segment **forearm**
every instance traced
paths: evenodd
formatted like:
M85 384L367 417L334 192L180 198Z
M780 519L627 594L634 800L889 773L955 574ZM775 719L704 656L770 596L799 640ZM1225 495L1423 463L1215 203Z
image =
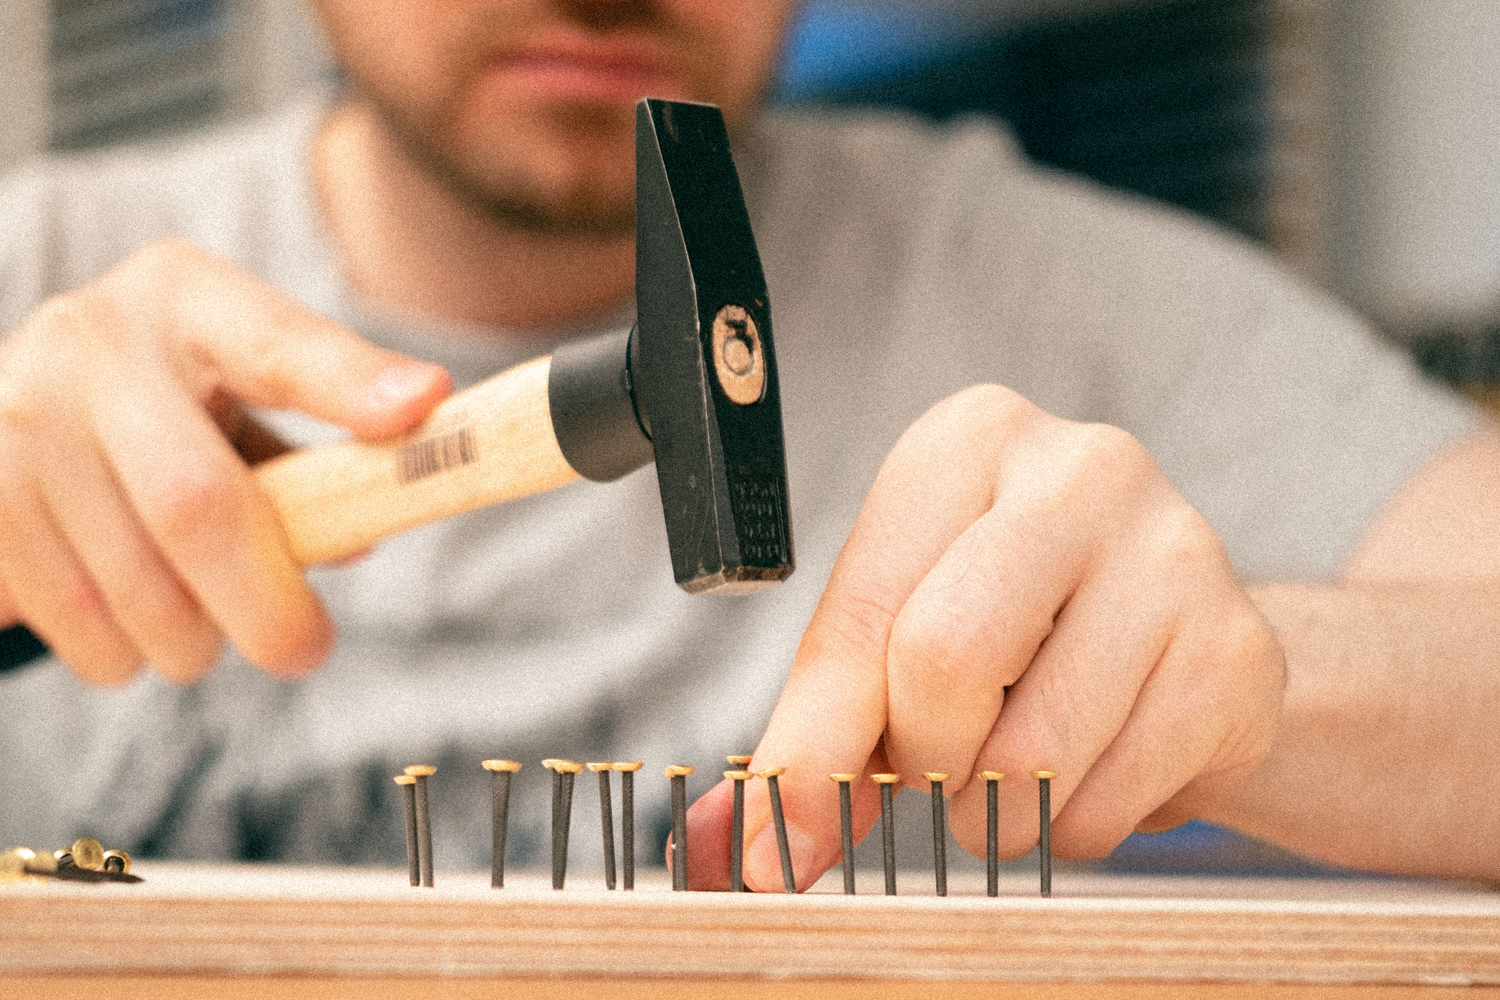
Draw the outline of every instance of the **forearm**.
M1449 585L1423 583L1316 587L1276 586L1253 590L1254 599L1275 629L1286 653L1287 685L1278 738L1269 757L1240 788L1207 811L1206 817L1325 861L1372 870L1500 881L1500 590L1500 580Z

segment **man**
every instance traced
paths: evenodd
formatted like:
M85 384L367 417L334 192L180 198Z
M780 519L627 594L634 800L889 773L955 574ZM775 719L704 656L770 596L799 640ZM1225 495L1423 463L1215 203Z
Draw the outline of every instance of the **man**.
M1205 816L1331 861L1390 871L1494 878L1500 755L1487 723L1500 703L1495 575L1500 564L1500 438L1366 337L1355 321L1206 227L1029 170L987 125L937 131L883 118L761 117L757 110L791 4L674 0L319 0L318 10L353 86L347 100L177 151L32 167L0 190L8 339L0 353L1 618L29 623L84 682L121 684L147 662L156 673L116 691L78 687L57 663L4 682L7 836L59 841L80 830L151 851L208 856L385 859L396 849L388 774L419 757L454 775L438 811L439 856L477 858L482 840L479 756L628 756L707 763L764 730L753 767L780 765L799 887L837 861L838 823L828 772L949 771L954 835L982 851L984 769L1003 770L1001 851L1017 857L1035 843L1033 770L1053 769L1054 848L1061 857L1102 856L1127 834ZM642 94L717 102L729 120L770 280L783 376L800 573L772 594L720 602L671 591L649 473L610 487L574 487L393 538L360 564L302 576L243 460L268 450L250 409L298 442L338 427L374 440L410 430L451 387L545 351L564 334L628 323L632 283L631 103ZM721 784L693 806L694 882L723 884L729 801ZM781 884L763 790L750 791L746 880L759 889ZM877 815L873 785L862 781L855 811L861 834ZM540 806L521 807L522 851L542 827Z

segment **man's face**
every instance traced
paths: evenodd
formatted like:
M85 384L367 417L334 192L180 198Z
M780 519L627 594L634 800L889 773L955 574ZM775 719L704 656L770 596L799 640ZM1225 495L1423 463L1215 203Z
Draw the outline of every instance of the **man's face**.
M732 130L751 113L767 86L783 29L795 0L314 0L341 64L406 151L471 202L504 220L545 230L611 233L628 232L634 216L634 101L643 96L691 99L721 105Z

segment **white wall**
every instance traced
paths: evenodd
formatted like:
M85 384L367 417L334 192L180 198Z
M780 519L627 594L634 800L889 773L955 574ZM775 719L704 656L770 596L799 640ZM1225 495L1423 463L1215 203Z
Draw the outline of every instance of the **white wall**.
M333 69L319 28L310 14L307 0L232 0L232 29L235 40L231 47L229 70L235 82L234 112L256 113L274 108L308 89L324 82Z
M44 148L48 134L47 51L48 0L0 0L0 94L4 95L0 102L0 171Z
M1398 328L1437 319L1462 320L1500 307L1500 0L1339 0L1332 38L1335 50L1331 235L1334 283L1353 299Z

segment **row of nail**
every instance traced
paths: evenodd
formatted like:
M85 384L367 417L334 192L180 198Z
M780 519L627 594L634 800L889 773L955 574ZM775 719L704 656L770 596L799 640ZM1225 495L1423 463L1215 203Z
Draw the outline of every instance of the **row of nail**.
M936 896L947 896L946 815L944 783L950 775L940 772L927 772L922 776L929 784L932 807L932 837ZM872 774L870 779L879 786L881 799L881 822L885 895L897 895L893 801L893 788L902 780L897 773ZM983 771L979 775L986 783L987 894L994 898L999 893L999 835L998 785L1006 777L1003 772ZM1039 821L1040 895L1050 898L1052 878L1050 784L1057 772L1040 770L1032 773L1038 783ZM855 894L855 875L853 857L852 784L860 776L850 773L835 773L829 777L839 785L841 822L844 893Z
M106 882L137 883L143 879L131 873L132 862L129 854L122 850L105 850L100 842L93 838L85 837L77 840L68 848L40 854L26 847L13 847L0 854L0 883L41 880L59 880L92 883Z
M565 886L574 778L586 768L597 775L607 890L617 888L611 774L621 774L623 889L634 890L634 774L643 768L642 762L600 762L581 764L565 759L546 759L541 764L553 773L551 851L553 889L560 890ZM725 760L738 769L723 772L732 783L732 816L730 840L730 889L743 893L744 795L746 781L766 779L785 893L797 892L779 784L785 768L776 767L756 772L742 770L753 759L748 755L731 755ZM411 886L434 886L427 778L437 771L432 765L412 765L394 779L404 790L408 866ZM518 761L484 760L481 765L492 774L492 887L503 887L511 776L522 768ZM688 890L687 801L686 778L696 772L690 765L669 765L663 774L671 783L673 890ZM885 895L897 895L893 787L901 781L899 774L871 774L880 791ZM931 794L935 887L937 896L947 896L945 773L926 772ZM860 775L836 772L829 777L839 786L844 893L855 894L852 784ZM1038 783L1040 895L1051 896L1050 783L1057 773L1039 770L1032 773ZM987 793L987 894L998 896L998 783L1006 777L1002 772L982 771Z

